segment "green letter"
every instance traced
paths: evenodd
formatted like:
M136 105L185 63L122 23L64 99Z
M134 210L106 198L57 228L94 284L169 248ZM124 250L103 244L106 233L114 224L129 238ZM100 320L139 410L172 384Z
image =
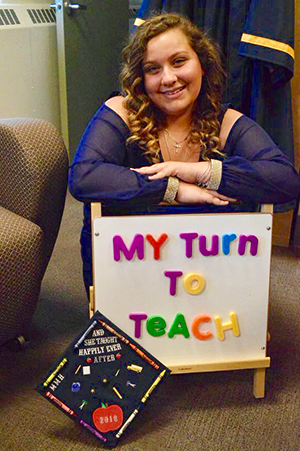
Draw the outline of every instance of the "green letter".
M164 335L165 333L166 322L162 317L158 316L153 316L149 318L148 319L146 325L147 330L149 334L155 337L158 337Z
M184 335L185 338L189 338L190 336L186 323L184 315L180 313L178 313L175 318L173 323L168 333L169 338L174 338L172 337L176 334L180 334Z

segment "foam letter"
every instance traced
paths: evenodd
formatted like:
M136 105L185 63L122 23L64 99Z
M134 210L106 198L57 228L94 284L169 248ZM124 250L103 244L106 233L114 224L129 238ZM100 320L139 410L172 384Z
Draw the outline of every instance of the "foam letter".
M213 335L210 331L204 332L200 332L199 327L201 323L211 321L211 318L207 315L199 315L193 320L192 325L192 331L195 337L200 340L206 340L212 337L213 337Z
M160 258L160 248L164 242L165 242L168 237L168 235L164 233L162 234L161 234L157 241L155 240L151 234L147 234L146 237L146 238L151 245L153 246L154 250L154 258L155 260L159 260Z
M142 320L148 319L147 318L147 314L143 313L131 313L130 315L129 313L129 318L135 321L135 329L134 333L136 338L140 338L141 336L141 326Z
M219 340L223 340L225 339L224 330L232 330L234 336L238 337L240 334L237 318L236 314L232 311L230 314L231 321L227 323L222 323L222 321L220 317L219 316L215 316L215 321L217 332L218 338Z
M243 255L245 254L246 244L248 240L251 243L250 250L251 255L254 256L257 254L258 244L258 238L254 235L244 236L246 235L240 235L239 239L239 243L238 250L239 255Z
M219 249L219 239L218 235L212 235L212 245L210 250L207 250L206 245L206 236L202 235L200 235L199 238L199 249L202 254L202 255L207 256L214 255L218 255Z
M196 232L193 232L189 233L181 233L179 237L186 240L186 256L187 258L191 258L192 256L192 243L194 239L198 237L198 235Z
M230 243L236 239L236 234L224 234L222 238L222 246L223 254L225 255L229 255L230 251Z
M178 313L175 318L173 323L168 333L169 338L174 338L172 337L176 334L180 334L184 335L185 338L189 338L190 336L186 323L184 315L180 313Z
M186 291L190 294L195 295L201 293L204 288L205 284L205 280L200 274L194 273L190 273L185 276L184 281L184 287ZM195 286L194 282L196 282Z
M116 234L113 238L113 248L114 258L115 262L120 260L120 255L121 251L123 252L126 259L131 261L134 255L135 251L137 251L137 256L141 261L144 257L144 242L143 235L139 234L136 234L131 245L130 249L128 250L121 236L117 235Z
M152 316L147 320L146 327L149 334L155 337L157 337L161 336L165 334L166 322L162 317L158 316Z
M170 278L170 295L174 296L176 293L177 278L183 275L182 271L164 271L164 274L165 276Z

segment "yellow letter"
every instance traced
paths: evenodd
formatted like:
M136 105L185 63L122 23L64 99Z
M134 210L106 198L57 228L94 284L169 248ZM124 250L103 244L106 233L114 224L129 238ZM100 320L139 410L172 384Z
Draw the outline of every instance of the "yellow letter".
M190 273L185 276L184 281L184 287L186 291L190 294L195 295L199 294L204 288L205 284L205 280L200 274L194 273Z
M240 334L237 318L236 314L233 312L230 313L231 322L226 323L222 323L222 321L220 317L219 316L215 316L215 322L217 331L217 335L219 340L224 340L225 338L224 331L232 329L233 333L234 336L238 337Z

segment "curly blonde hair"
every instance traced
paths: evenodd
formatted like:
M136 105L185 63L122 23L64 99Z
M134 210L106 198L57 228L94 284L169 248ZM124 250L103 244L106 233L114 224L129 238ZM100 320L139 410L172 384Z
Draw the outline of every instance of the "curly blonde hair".
M220 123L218 119L221 109L221 98L224 86L225 76L218 47L206 34L184 17L176 13L166 13L153 16L140 25L130 39L122 54L123 62L120 80L126 96L123 104L128 113L129 126L131 133L127 141L128 143L137 141L139 145L144 151L146 156L153 162L159 162L160 150L158 135L158 131L166 126L166 120L164 114L152 103L145 90L143 78L143 59L149 40L170 29L178 28L184 33L188 40L190 45L197 54L205 75L202 81L201 90L195 104L191 125L191 132L189 142L200 144L200 154L202 159L208 160L212 153L222 154L219 149L220 145L219 133L220 129Z

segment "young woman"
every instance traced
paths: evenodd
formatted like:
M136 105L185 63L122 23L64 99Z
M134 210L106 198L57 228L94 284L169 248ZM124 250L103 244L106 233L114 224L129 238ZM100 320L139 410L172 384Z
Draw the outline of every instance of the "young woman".
M101 201L109 214L134 213L143 210L155 210L155 206L164 201L171 204L176 203L176 210L193 211L203 211L203 203L221 211L246 203L278 203L290 201L298 196L300 185L298 174L291 163L265 132L253 121L226 105L221 104L224 75L218 50L206 35L190 22L178 14L169 13L150 18L138 28L123 52L123 67L121 75L123 95L110 98L97 112L89 124L78 147L70 171L70 191L75 198L85 203L85 219L81 239L86 288L91 282L90 201Z

